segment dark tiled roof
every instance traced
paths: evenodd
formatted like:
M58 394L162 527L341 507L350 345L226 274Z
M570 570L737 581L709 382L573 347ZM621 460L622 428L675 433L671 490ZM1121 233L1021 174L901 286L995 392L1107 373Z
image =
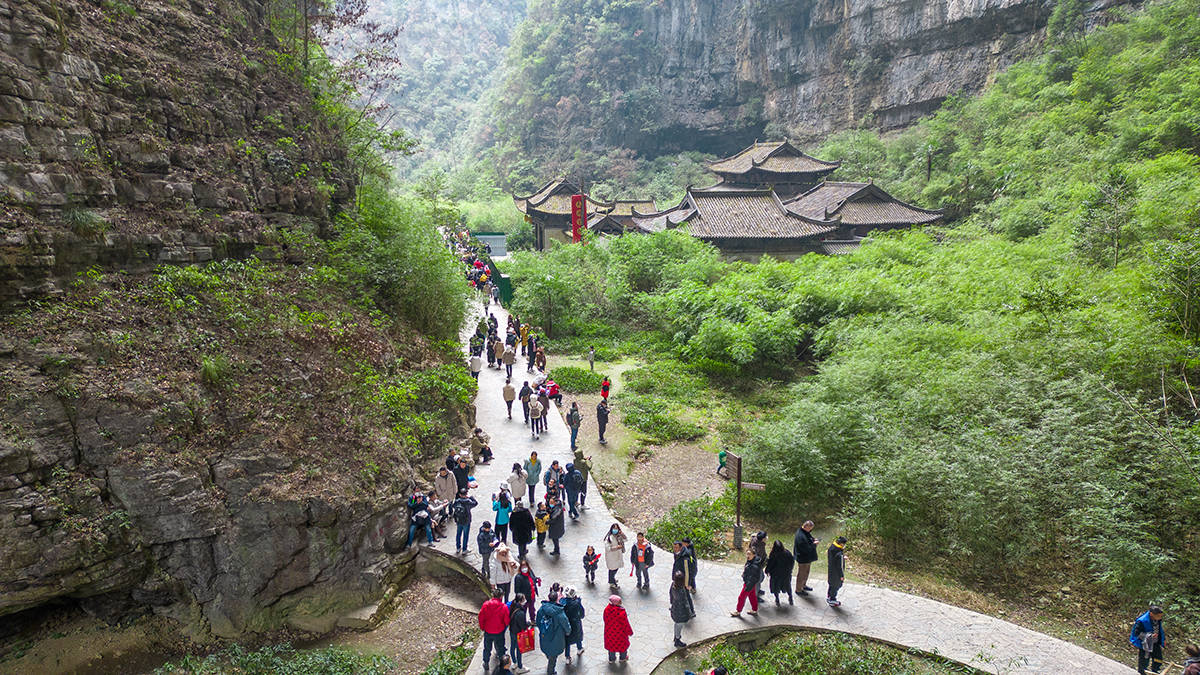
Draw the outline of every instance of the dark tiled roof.
M811 157L793 146L787 141L768 143L757 143L731 157L709 164L710 171L725 174L743 174L755 169L778 174L800 173L807 174L826 174L837 168L840 164L836 162L828 162Z
M514 203L519 210L527 214L533 211L556 215L571 215L571 196L579 193L579 187L562 179L557 179L551 181L534 193L526 197L513 196ZM599 202L588 196L589 211L601 211L612 208L614 204Z
M852 240L825 240L820 242L822 252L828 255L843 255L852 253L860 247L862 239L854 239Z
M875 225L904 225L929 223L941 219L943 211L923 209L898 200L872 183L826 181L786 203L786 207L791 212L811 218L837 218L846 226Z
M651 212L655 210L655 203L651 200L616 200L607 212L615 216L632 216L635 208L640 212Z
M693 236L709 239L754 238L808 238L837 230L836 222L814 219L789 212L774 193L769 191L731 191L690 193L687 199L695 213L687 215L686 222Z

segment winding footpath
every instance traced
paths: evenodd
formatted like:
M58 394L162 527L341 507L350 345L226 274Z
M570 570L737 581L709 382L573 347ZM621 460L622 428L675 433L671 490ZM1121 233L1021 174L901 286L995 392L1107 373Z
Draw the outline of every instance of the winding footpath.
M1067 642L991 617L940 602L877 587L848 583L841 592L842 607L831 608L824 602L824 580L813 579L814 592L808 597L796 596L796 605L776 608L769 593L757 616L730 617L740 586L741 567L699 560L695 601L696 616L683 630L683 640L689 643L731 632L776 625L844 632L914 648L995 673L1085 673L1092 675L1133 673L1133 669ZM555 582L576 587L587 613L584 620L585 652L569 665L560 656L557 672L576 674L615 672L646 675L675 651L667 598L672 560L670 550L658 550L649 592L636 590L627 559L618 577L622 599L634 631L627 665L609 664L603 645L602 612L610 592L602 559L595 586L586 584L581 559L589 543L601 552L604 534L614 520L593 478L589 480L587 508L578 520L567 519L561 555L557 558L531 544L529 558L535 573L542 578L542 594ZM548 431L534 441L522 420L519 400L514 406L514 419L509 422L501 393L505 371L484 367L480 375L476 402L477 425L489 434L495 457L491 464L475 467L479 488L472 491L480 505L473 511L470 552L465 559L478 569L481 561L474 539L481 523L492 519L490 496L509 474L513 463L525 460L536 449L545 468L556 458L563 466L574 458L569 446L569 431L557 409L549 417ZM532 673L545 673L546 661L538 649L524 655L524 665ZM584 415L593 414L597 396L582 398L564 395L564 403L579 399ZM590 456L606 452L595 439L580 436L579 443ZM524 357L519 357L512 374L517 389L526 376ZM449 524L448 535L435 548L453 556L453 523ZM483 673L480 645L467 673ZM489 310L504 327L508 314L493 303ZM538 500L545 493L539 479Z

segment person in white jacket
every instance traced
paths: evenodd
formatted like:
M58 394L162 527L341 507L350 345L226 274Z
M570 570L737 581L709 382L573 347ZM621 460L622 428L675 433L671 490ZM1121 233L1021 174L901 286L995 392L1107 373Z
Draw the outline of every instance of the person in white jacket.
M492 583L504 593L505 602L508 601L512 580L518 569L516 561L512 558L510 549L502 542L495 550L490 569Z
M626 538L618 523L614 522L604 539L605 553L605 560L608 571L609 583L611 588L615 589L619 586L615 573L622 568L625 560Z

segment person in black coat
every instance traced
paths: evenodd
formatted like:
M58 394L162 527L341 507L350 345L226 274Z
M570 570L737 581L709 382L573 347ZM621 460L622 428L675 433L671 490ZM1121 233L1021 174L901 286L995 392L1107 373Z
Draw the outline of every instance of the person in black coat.
M603 400L597 405L596 412L596 418L598 426L599 436L599 441L602 445L607 443L604 437L605 432L609 418L609 410L607 401Z
M793 556L786 548L781 541L775 540L767 560L765 571L770 581L769 589L775 595L775 605L780 606L779 594L786 592L789 600L789 605L794 604L791 586L791 574L794 562Z
M460 457L457 466L452 469L457 485L459 492L469 488L469 478L471 471L465 458Z
M828 568L828 584L827 603L832 607L839 607L842 603L837 600L837 593L844 583L845 567L844 549L847 542L846 537L838 537L836 541L830 546L827 552Z
M533 541L535 526L533 517L529 510L524 506L522 498L518 497L514 500L514 509L510 515L509 526L513 541L518 546L518 558L525 558L528 545Z
M676 570L673 574L672 584L669 588L670 615L674 625L674 646L678 648L687 646L681 639L683 625L695 616L691 595L685 582L684 573Z
M553 543L554 547L551 555L560 555L560 539L565 535L565 519L564 510L556 495L551 494L547 503L547 508L549 513L548 534Z
M519 592L509 604L510 621L509 626L510 638L510 656L514 665L519 669L523 669L522 656L518 646L518 634L529 627L529 622L526 614L527 596Z
M682 541L684 549L687 552L688 584L692 594L696 593L697 589L696 583L697 567L697 559L694 546L690 538L684 537Z
M809 519L796 531L793 548L797 570L795 588L800 595L807 596L813 589L807 585L812 563L818 559L817 546L821 540L815 538L811 533L815 524Z
M759 559L751 548L747 546L746 553L746 562L742 573L743 586L739 595L736 610L730 614L734 617L740 617L741 611L747 600L749 600L750 608L749 615L756 615L758 606L757 585L761 579L762 571Z

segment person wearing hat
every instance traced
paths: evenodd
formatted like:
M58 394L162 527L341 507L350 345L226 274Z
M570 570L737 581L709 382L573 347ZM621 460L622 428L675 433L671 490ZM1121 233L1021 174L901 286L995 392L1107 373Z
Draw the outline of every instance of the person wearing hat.
M505 602L508 601L512 580L518 569L517 561L513 559L509 548L503 543L499 543L496 547L494 556L491 563L491 581L497 588L502 591Z
M847 542L846 536L839 536L833 544L831 544L827 552L828 571L827 578L828 587L827 602L831 607L837 607L842 604L837 598L837 593L844 583L845 565L844 549Z
M604 637L604 646L608 653L608 662L615 662L618 658L623 662L628 661L628 652L633 631L626 612L622 605L622 598L618 595L614 594L609 596L609 603L605 608L603 613Z
M571 644L577 645L579 655L584 651L583 642L584 631L582 621L585 615L585 610L575 588L569 585L563 591L562 604L570 625L570 630L566 638L565 653L567 663L571 664Z

